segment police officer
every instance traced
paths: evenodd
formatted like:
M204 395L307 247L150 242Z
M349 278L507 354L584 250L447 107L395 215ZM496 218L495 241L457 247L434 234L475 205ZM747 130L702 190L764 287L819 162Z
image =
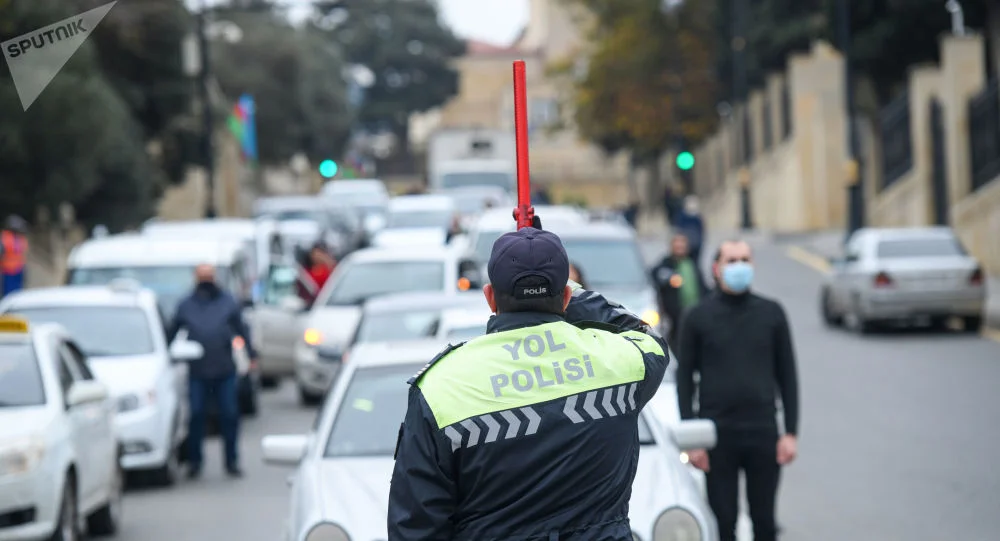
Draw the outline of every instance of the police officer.
M668 361L665 344L642 321L619 306L568 281L569 262L559 237L538 228L525 228L497 239L488 266L490 282L483 291L493 313L486 335L445 350L411 378L408 409L399 434L389 500L388 523L389 540L632 540L627 508L639 456L637 415L658 389Z

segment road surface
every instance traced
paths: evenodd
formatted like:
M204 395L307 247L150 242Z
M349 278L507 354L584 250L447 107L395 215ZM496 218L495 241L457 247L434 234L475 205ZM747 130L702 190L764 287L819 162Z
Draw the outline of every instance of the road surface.
M757 245L757 290L782 302L792 323L799 360L802 406L800 459L785 470L779 506L785 541L938 541L949 539L984 541L995 539L1000 528L1000 467L996 467L1000 456L1000 344L981 337L950 333L906 332L863 337L822 326L817 307L820 274L788 256L785 246ZM127 494L122 541L213 541L223 539L270 541L279 539L287 508L286 469L262 465L258 441L264 433L307 431L315 412L299 407L291 385L264 395L261 417L245 424L243 454L246 479L233 481L223 477L218 440L210 440L203 479L168 489L136 489ZM665 240L644 245L647 257L654 257Z

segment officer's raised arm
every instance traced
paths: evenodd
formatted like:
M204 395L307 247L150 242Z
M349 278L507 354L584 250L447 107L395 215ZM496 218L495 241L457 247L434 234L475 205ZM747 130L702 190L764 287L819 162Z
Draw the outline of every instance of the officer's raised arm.
M453 525L452 516L457 504L457 490L453 477L451 442L438 429L433 415L417 386L412 385L409 392L408 408L399 434L390 489L388 512L388 541L437 540L447 540L452 538Z

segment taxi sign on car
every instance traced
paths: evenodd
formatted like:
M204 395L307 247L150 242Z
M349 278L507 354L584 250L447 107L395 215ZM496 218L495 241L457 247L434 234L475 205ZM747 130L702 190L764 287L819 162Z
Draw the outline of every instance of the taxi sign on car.
M27 320L23 318L10 316L0 316L0 333L9 334L17 334L21 335L29 333L29 325Z

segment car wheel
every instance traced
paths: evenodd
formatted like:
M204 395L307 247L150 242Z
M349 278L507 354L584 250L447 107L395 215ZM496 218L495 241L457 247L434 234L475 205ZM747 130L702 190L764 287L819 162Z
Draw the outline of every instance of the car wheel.
M171 452L167 460L163 465L152 472L152 479L155 484L161 486L171 486L175 484L180 477L181 473L181 448L175 447Z
M322 400L322 395L319 395L312 393L300 386L299 387L299 400L301 405L306 406L315 406L319 404Z
M982 331L983 325L983 318L980 316L969 316L963 318L964 330L969 333L978 333Z
M90 536L112 536L119 530L122 508L122 496L124 481L124 473L121 467L116 464L111 482L111 494L107 503L96 511L87 517L87 531Z
M833 313L831 303L829 289L824 289L821 296L821 311L824 323L827 325L832 327L839 326L843 323L843 318Z
M50 541L80 541L80 535L75 480L73 476L67 476L64 484L64 488L59 512L58 523Z
M280 378L271 376L262 376L260 382L261 380L261 388L270 390L278 387L280 383Z
M845 322L850 329L862 335L871 334L875 329L874 323L870 320L866 319L857 304L857 299L854 300L854 305L849 313L845 315Z

